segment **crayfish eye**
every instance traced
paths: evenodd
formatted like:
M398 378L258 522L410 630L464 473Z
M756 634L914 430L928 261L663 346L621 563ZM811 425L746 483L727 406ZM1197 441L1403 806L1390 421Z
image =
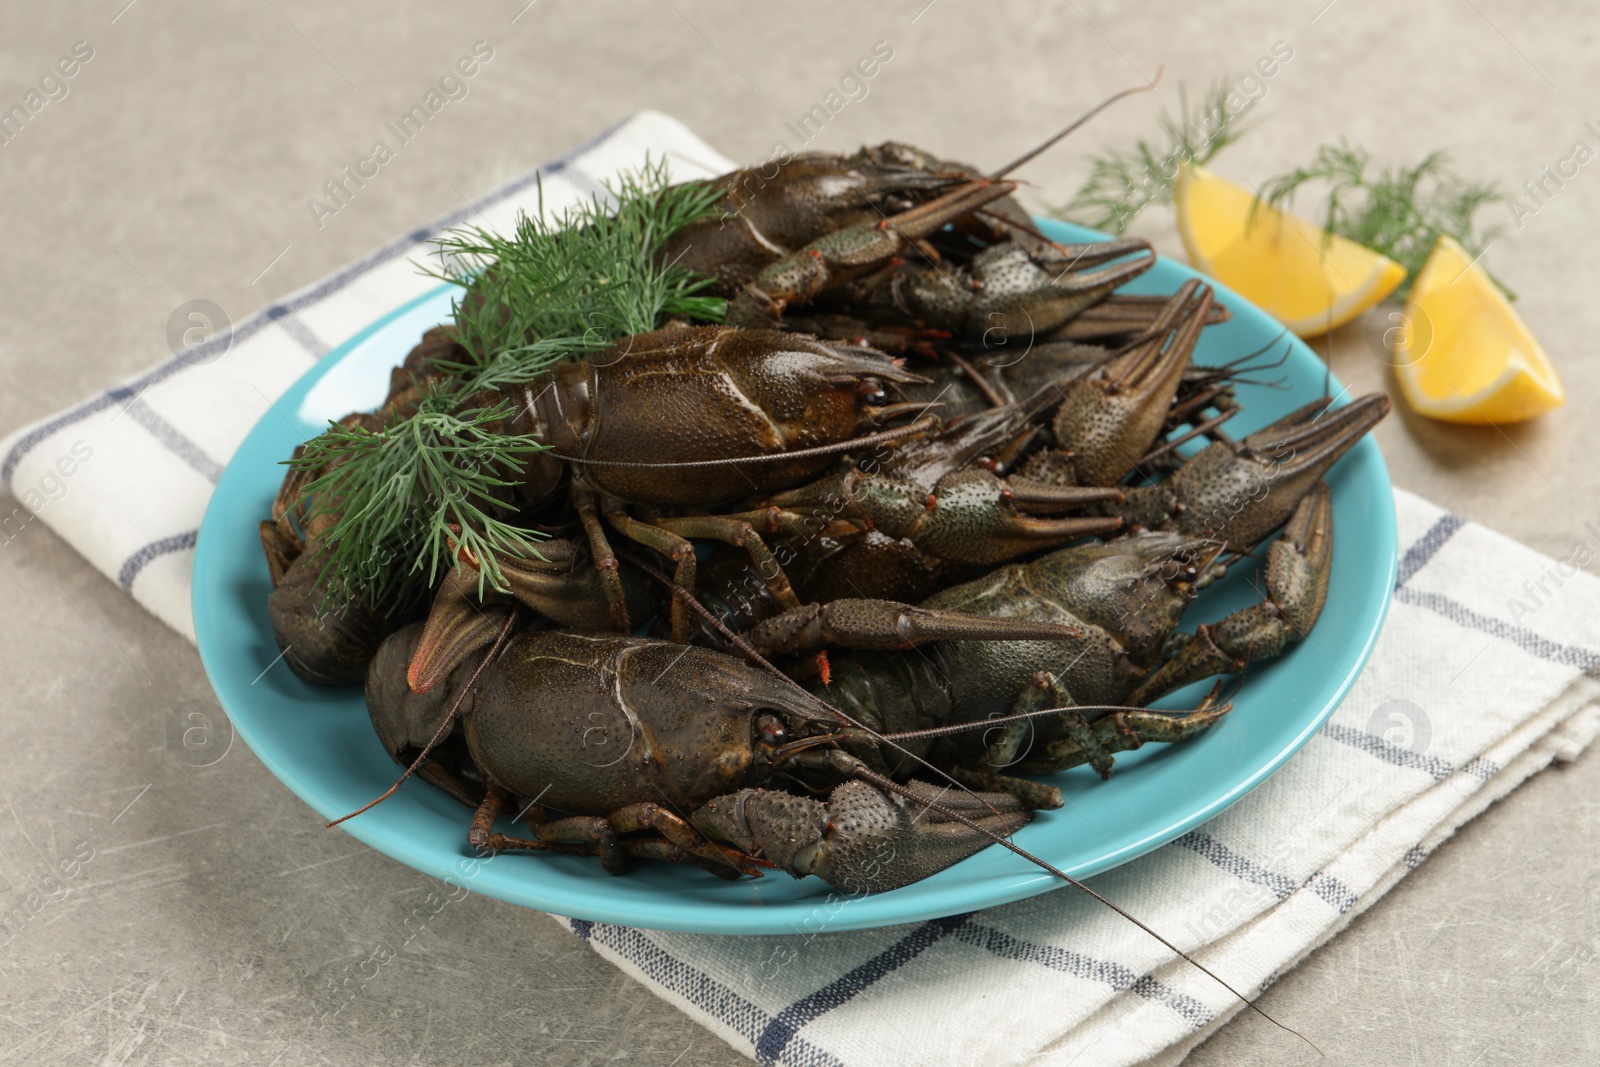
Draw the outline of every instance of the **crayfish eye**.
M858 393L862 401L870 405L878 406L884 404L888 398L888 394L881 383L870 379L859 382Z
M767 745L776 746L785 742L787 738L787 729L783 720L776 715L768 713L758 717L755 723L755 731L759 739Z

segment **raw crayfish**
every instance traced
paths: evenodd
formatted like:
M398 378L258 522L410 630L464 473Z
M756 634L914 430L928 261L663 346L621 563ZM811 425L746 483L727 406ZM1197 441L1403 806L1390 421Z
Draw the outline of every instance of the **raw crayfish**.
M616 629L630 630L628 601L602 521L648 548L672 550L688 542L673 532L629 517L628 503L702 505L738 497L749 485L778 489L817 474L836 450L864 441L856 432L897 411L885 388L917 378L880 353L799 335L724 327L679 326L628 338L586 360L563 363L510 398L517 412L506 432L531 432L550 446L519 471L507 507L538 507L568 496L599 571L601 586ZM324 608L315 542L327 526L307 518L300 490L308 477L291 471L261 533L274 579L273 621L289 664L310 680L332 683L359 681L386 623L351 597ZM438 334L419 346L397 377L384 411L401 418L451 338ZM690 527L693 536L734 539L760 563L767 559L759 537L746 537L741 525L708 515ZM344 421L377 425L383 416L355 413ZM753 461L747 469L728 462L730 457ZM680 467L660 470L663 457Z
M1189 359L1203 328L1219 318L1208 287L1194 281L1169 298L1105 305L1110 291L1154 262L1142 243L1054 247L1014 208L1011 183L891 143L847 157L805 157L713 228L704 222L666 250L715 277L731 299L727 326L666 325L516 388L507 433L531 433L547 447L514 472L501 506L553 534L538 557L499 559L505 588L485 591L478 559L459 549L424 620L319 602L313 571L319 541L291 475L262 534L274 580L273 622L292 668L314 682L364 680L373 725L389 754L475 809L468 840L482 848L587 853L619 872L631 856L691 863L732 878L776 867L854 892L892 889L944 869L1062 802L1058 787L1021 777L1086 764L1109 776L1115 751L1197 735L1228 712L1215 694L1183 714L1145 709L1162 694L1279 654L1312 629L1326 595L1333 532L1325 473L1389 408L1379 395L1334 410L1320 401L1236 442L1220 426L1235 411L1227 369L1195 369ZM1265 599L1189 635L1175 629L1197 591L1283 526L1267 550ZM969 388L948 420L909 395L943 372L917 373L860 338L960 367ZM453 338L432 333L395 379L384 417L401 419ZM1039 358L986 374L973 364L1020 337L1040 337ZM529 837L497 833L494 822L507 802L524 803ZM1094 305L1117 308L1074 336L1072 324ZM671 640L633 633L654 613ZM720 180L731 198L750 184L739 171ZM704 562L695 541L720 542L720 556ZM1197 437L1210 443L1187 459L1176 448Z

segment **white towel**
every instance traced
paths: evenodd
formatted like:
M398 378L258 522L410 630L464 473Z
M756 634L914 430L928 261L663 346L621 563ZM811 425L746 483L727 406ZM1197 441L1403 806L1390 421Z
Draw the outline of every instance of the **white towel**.
M1214 820L1157 851L1094 879L1092 884L1240 989L1253 995L1346 925L1463 823L1554 759L1571 759L1599 733L1600 584L1577 568L1600 550L1600 531L1560 563L1397 490L1402 559L1389 618L1371 661L1327 726L1271 780ZM834 934L752 937L664 933L561 918L602 955L762 1064L808 1065L1173 1064L1242 1006L1237 999L1116 915L1071 889L1009 905L909 926ZM208 343L0 443L0 476L26 508L0 520L6 540L34 520L45 522L158 617L192 640L190 573L196 531L213 486L241 439L276 397L328 350L391 309L436 285L415 267L431 234L467 222L500 227L536 205L532 173L389 245ZM541 171L546 208L555 211L597 190L605 178L665 153L679 178L719 173L732 165L668 116L643 112ZM1560 580L1533 596L1522 585L1548 572ZM1299 1020L1314 1039L1316 1020Z

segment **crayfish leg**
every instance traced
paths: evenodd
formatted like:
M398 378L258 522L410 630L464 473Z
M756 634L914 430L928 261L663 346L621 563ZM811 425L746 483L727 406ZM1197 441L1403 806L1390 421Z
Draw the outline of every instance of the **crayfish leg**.
M652 802L642 802L623 807L612 813L607 820L612 829L619 833L647 830L659 833L664 840L681 850L689 859L717 874L761 876L763 867L772 867L770 863L727 846L711 842L684 819Z
M622 508L620 502L608 502L605 519L615 530L634 542L656 551L671 561L674 566L673 584L693 595L697 582L697 560L692 542L670 531L631 517ZM691 630L689 609L680 598L674 597L670 609L672 641L679 644L690 644Z
M468 835L468 844L481 851L496 852L512 850L538 851L597 856L607 873L620 874L626 869L626 857L606 819L598 816L575 816L548 822L538 822L530 818L528 824L534 838L513 837L494 831L493 826L503 806L506 794L500 786L489 782L484 800L475 813Z
M1058 787L988 770L954 767L948 773L959 783L977 792L1002 793L1015 797L1029 810L1054 810L1063 806L1064 798Z
M736 517L706 515L655 519L654 525L686 538L698 537L718 540L747 554L756 573L763 581L776 601L786 609L798 608L800 603L781 567L752 524Z
M769 618L751 628L746 636L759 651L782 653L814 651L829 645L868 650L905 650L934 641L981 641L1068 640L1084 636L1079 627L1042 620L1008 618L938 609L929 609L885 599L843 598L826 603L804 605Z
M1019 714L1051 708L1062 708L1058 724L1072 745L1103 779L1109 779L1114 761L1111 749L1103 743L1098 732L1086 721L1081 713L1071 708L1073 701L1069 693L1054 674L1046 671L1036 673L1014 703L1013 712ZM1017 735L1024 731L1032 738L1032 721L1009 723L1000 739L990 744L984 762L991 766L1006 766L1016 762L1022 739Z
M1195 711L1182 714L1154 711L1119 711L1095 722L1090 728L1095 736L1095 749L1106 752L1135 750L1148 741L1173 743L1184 740L1212 726L1230 710L1231 705L1216 705L1210 697ZM1068 736L1042 746L1042 752L1023 761L1018 768L1026 773L1045 774L1055 773L1090 761L1089 750L1083 747L1078 738Z
M620 574L620 566L598 516L597 496L593 492L574 490L573 501L590 546L594 566L600 575L602 586L615 628L620 633L632 633L628 610L626 593Z
M758 877L771 863L708 840L683 819L650 801L626 805L607 816L570 816L547 821L543 807L530 804L524 815L532 837L516 837L496 832L494 826L508 796L502 787L490 783L473 819L467 842L477 849L492 852L519 850L598 856L603 869L612 874L624 873L628 857L657 859L677 863L692 863L722 878ZM646 837L622 837L643 831L657 836Z

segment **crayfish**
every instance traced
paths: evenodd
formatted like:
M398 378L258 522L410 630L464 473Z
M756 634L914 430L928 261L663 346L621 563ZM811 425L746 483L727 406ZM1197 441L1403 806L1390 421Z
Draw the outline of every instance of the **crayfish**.
M1062 247L1042 237L1011 197L1016 183L891 142L848 156L800 156L770 178L746 169L715 180L721 209L671 235L659 257L704 273L729 303L722 325L661 324L474 401L539 446L497 468L486 506L546 535L534 552L498 552L495 575L455 529L447 568L422 604L386 610L355 597L330 602L318 567L340 502L306 510L307 471L292 472L261 531L273 580L271 619L291 668L312 682L362 682L375 731L390 756L474 809L466 839L479 848L589 854L614 873L636 858L690 863L732 879L775 868L853 892L890 890L945 869L1064 802L1059 787L1036 779L1081 764L1109 777L1117 751L1195 738L1229 711L1218 690L1186 712L1149 710L1152 700L1280 654L1312 631L1326 597L1333 540L1327 472L1389 409L1376 394L1335 409L1321 400L1237 441L1224 431L1245 359L1205 369L1190 360L1203 329L1227 316L1199 280L1164 298L1112 295L1155 261L1143 241ZM448 327L430 332L395 375L382 412L348 416L349 425L392 425L416 411L433 378L462 363L461 341ZM1185 634L1177 627L1199 590L1257 551L1266 554L1261 602ZM508 803L523 811L525 834L496 829Z

